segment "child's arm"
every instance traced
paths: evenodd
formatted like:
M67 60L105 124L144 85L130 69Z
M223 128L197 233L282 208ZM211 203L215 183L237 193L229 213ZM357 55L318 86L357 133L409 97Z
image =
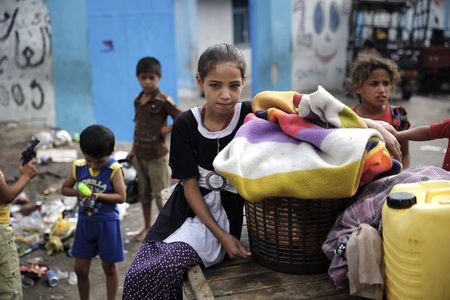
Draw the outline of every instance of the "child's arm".
M62 195L68 196L83 197L83 196L78 190L74 188L76 181L71 172L67 178L65 180L62 185L61 192Z
M170 133L172 129L172 125L165 125L167 126L162 126L160 132L163 137L165 137Z
M101 200L106 202L115 203L121 203L125 202L126 198L126 190L122 169L116 171L112 179L112 184L114 188L115 193L94 193L95 197L96 195L96 200Z
M180 112L181 114L181 110L176 107L175 105L168 101L169 105L167 109L168 114L172 117L173 121L177 117ZM162 126L160 133L161 133L163 137L165 137L170 133L172 129L172 125L165 125L167 126Z
M405 169L409 168L411 160L410 155L409 149L409 145L408 141L402 141L401 143L400 141L402 156L402 160L401 160L403 168L404 169Z
M131 149L128 153L126 157L126 159L131 161L135 156L135 145L136 141L135 141L134 137L136 137L136 122L135 125L133 136L133 139Z
M222 229L214 219L204 200L199 188L198 183L196 178L191 178L183 181L183 184L186 198L188 203L194 212L208 228L214 234L225 249L229 256L233 258L237 256L245 258L251 255L250 251L233 236Z
M135 141L133 140L131 149L128 153L126 157L127 160L132 160L134 158L135 154Z
M20 176L18 180L9 186L7 184L3 174L0 173L0 203L7 204L11 203L23 190L30 180L38 174L38 172L34 165L34 161L31 161L24 166L19 165Z
M430 126L428 125L423 125L425 126L421 126L398 132L397 134L397 138L399 142L408 141L423 141L432 140L433 138L430 131Z

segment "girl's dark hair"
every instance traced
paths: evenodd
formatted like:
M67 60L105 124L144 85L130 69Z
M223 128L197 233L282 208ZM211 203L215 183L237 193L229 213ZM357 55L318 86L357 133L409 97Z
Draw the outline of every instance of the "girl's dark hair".
M199 59L197 72L200 79L204 79L207 75L217 64L222 63L230 62L236 64L236 67L241 71L242 79L245 79L246 68L246 64L245 59L243 55L240 50L233 45L224 43L220 43L209 47L202 53Z
M94 158L98 159L107 156L111 155L114 150L115 142L115 138L113 132L108 128L98 124L89 126L82 131L80 135L80 148L83 154L86 154Z
M142 73L148 73L155 74L159 77L161 77L161 65L159 61L156 58L152 57L142 57L138 62L136 68L136 76L138 76Z
M400 75L399 71L398 66L394 61L390 59L384 58L378 55L362 52L353 63L348 77L346 81L347 89L353 94L354 87L361 86L365 80L367 80L372 72L379 69L385 69L389 75L391 83L394 88L400 81Z

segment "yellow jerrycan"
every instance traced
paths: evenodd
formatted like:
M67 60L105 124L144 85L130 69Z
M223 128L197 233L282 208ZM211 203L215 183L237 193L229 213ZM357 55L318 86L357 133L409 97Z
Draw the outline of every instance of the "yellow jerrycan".
M383 207L382 212L384 257L386 280L385 288L387 299L427 299L450 299L450 180L431 180L417 183L398 184L394 186Z

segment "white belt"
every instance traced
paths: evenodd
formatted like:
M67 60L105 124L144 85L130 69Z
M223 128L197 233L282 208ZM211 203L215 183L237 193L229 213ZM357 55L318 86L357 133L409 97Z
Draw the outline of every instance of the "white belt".
M200 176L198 180L198 182L200 187L214 191L217 191L226 190L233 193L237 193L237 191L231 183L224 177L216 172L205 169L199 166L198 168L199 170Z

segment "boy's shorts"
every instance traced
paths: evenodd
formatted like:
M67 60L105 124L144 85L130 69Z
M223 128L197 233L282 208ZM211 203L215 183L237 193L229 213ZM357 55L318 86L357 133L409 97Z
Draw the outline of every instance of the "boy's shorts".
M79 221L77 224L76 232L72 249L72 256L79 258L90 259L98 255L99 255L102 261L110 263L120 262L124 260L124 253L119 220L113 220L111 221L95 221L91 222L87 221Z
M144 160L136 158L137 157L133 158L133 165L135 168L137 173L138 189L138 198L141 203L150 203L154 198L158 207L162 206L161 195L161 191L169 186L169 169L167 155L159 158L150 160Z
M8 224L0 224L0 299L23 299L21 277L19 266L19 259L17 250L15 244L15 238L13 228Z

